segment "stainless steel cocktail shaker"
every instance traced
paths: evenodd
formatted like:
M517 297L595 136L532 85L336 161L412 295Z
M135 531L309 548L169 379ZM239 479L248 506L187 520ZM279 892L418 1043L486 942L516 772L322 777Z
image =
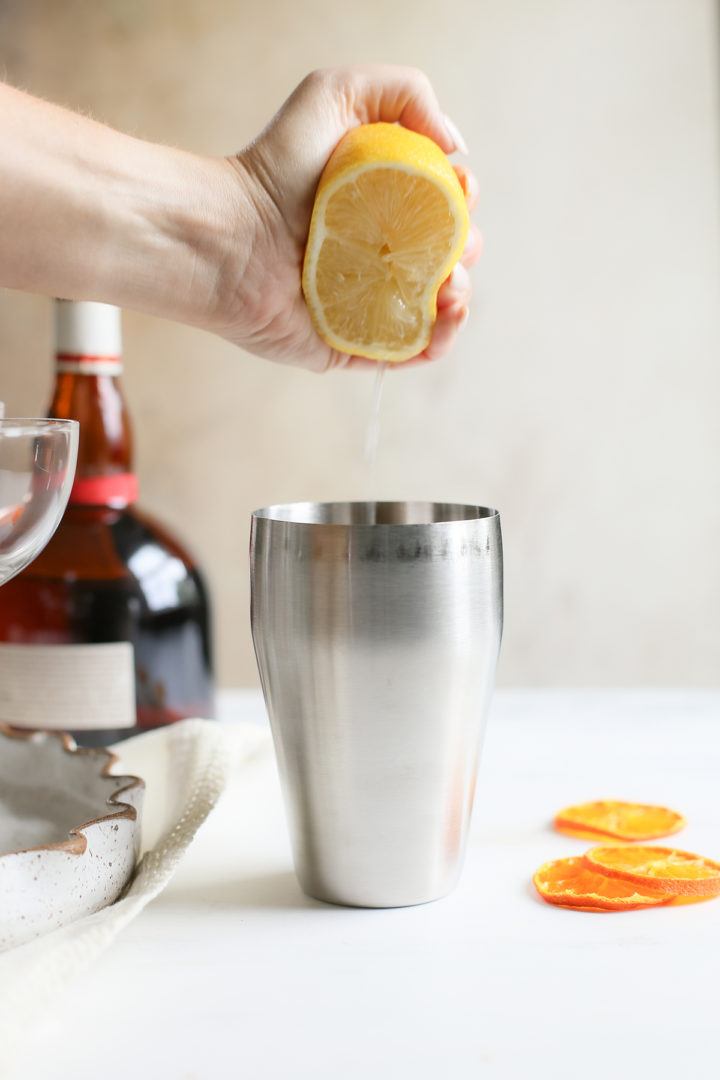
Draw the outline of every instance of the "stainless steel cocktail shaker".
M422 502L306 503L270 507L253 513L251 538L252 634L274 739L300 883L309 895L339 904L374 907L404 906L433 900L452 890L462 866L481 738L493 684L502 631L502 549L499 513L479 506Z

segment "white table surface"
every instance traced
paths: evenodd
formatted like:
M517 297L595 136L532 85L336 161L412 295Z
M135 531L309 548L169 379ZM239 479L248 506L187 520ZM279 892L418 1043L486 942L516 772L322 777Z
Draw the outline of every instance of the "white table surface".
M674 843L689 850L720 857L720 692L504 692L496 693L483 754L472 832L462 882L451 896L434 904L399 910L373 911L336 908L303 897L294 877L272 752L248 789L229 790L200 833L170 885L37 1025L30 1061L19 1061L17 1075L29 1080L214 1080L247 1076L251 1080L492 1077L512 1080L651 1076L657 1080L691 1074L718 1075L720 899L694 905L608 915L559 910L538 900L530 881L534 869L545 860L582 851L586 844L555 834L548 824L555 810L569 803L604 797L660 802L684 812L690 824ZM222 703L225 719L265 720L258 693L226 693Z

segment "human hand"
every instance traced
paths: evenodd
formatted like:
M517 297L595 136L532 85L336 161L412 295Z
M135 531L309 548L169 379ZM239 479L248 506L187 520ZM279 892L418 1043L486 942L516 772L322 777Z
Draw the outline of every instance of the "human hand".
M433 139L447 153L463 148L461 138L444 117L427 78L415 69L376 65L315 71L301 83L258 138L229 162L251 202L250 226L252 233L249 244L238 245L239 258L234 262L230 251L220 278L217 305L210 328L247 349L264 357L321 371L337 368L375 369L378 362L341 353L322 342L310 320L300 286L303 257L316 188L325 164L342 136L356 124L396 121ZM421 355L397 367L438 359L450 351L466 318L471 289L467 269L479 258L481 242L477 228L471 224L465 249L457 268L438 292L438 314L430 343ZM470 209L477 203L477 184L473 173L466 166L455 166ZM249 227L246 213L242 228Z
M301 271L315 193L323 169L340 138L356 125L379 121L398 122L432 138L446 154L462 148L462 141L443 115L427 78L415 69L379 65L320 70L304 80L257 139L236 157L215 160L132 137L0 83L0 144L13 150L0 157L3 240L0 250L0 285L72 299L97 300L208 329L261 356L319 371L340 367L374 368L377 361L341 354L324 344L312 326L301 288ZM448 353L466 314L471 288L466 270L480 255L480 236L472 224L464 254L438 295L438 315L430 343L421 355L394 367L435 359ZM477 199L475 177L460 165L456 169L471 209Z

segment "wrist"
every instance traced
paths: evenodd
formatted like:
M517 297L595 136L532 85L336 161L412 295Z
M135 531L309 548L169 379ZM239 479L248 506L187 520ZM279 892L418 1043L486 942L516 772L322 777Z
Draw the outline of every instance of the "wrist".
M205 158L178 150L137 142L127 164L128 172L115 183L116 201L110 212L114 219L111 229L115 242L108 245L106 256L107 288L116 292L111 301L121 306L219 332L228 319L227 313L249 261L252 244L252 204L234 169L223 159ZM124 261L128 263L123 274L117 272Z

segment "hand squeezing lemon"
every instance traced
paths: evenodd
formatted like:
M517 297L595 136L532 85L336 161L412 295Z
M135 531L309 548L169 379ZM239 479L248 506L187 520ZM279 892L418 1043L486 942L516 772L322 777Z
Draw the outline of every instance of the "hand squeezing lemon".
M343 137L327 163L317 188L303 267L302 287L313 324L324 341L341 352L382 361L403 361L421 353L430 340L437 313L437 292L460 258L468 235L469 218L464 191L445 154L430 138L395 124L377 123L355 127Z

